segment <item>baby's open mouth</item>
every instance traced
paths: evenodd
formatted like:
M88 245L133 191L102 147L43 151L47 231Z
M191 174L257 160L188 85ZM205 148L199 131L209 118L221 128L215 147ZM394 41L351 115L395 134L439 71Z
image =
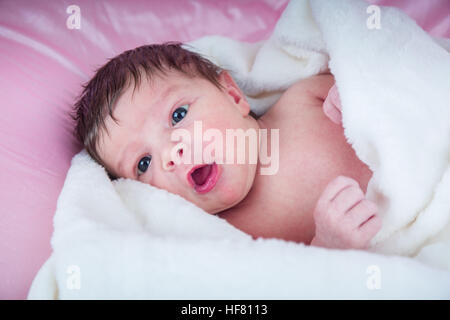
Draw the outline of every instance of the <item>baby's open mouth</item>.
M218 179L218 167L216 163L204 165L194 166L189 172L187 177L189 182L196 192L203 194L208 192L213 189Z

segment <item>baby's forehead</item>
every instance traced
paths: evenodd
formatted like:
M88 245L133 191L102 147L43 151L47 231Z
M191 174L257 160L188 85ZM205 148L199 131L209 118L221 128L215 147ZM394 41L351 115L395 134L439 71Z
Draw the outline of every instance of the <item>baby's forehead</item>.
M129 115L132 114L139 114L143 112L152 111L157 113L160 107L150 108L150 106L161 105L165 103L179 92L188 90L189 84L176 74L168 74L167 76L161 77L161 76L149 78L142 77L140 82L136 85L133 83L128 84L127 88L123 90L114 103L112 113L115 118L126 120L138 121L140 119L135 119ZM110 125L115 124L111 122L113 118L108 121Z
M134 80L129 82L119 95L116 101L116 106L125 103L130 104L128 103L138 102L143 99L147 100L163 99L167 97L166 92L170 89L171 94L177 89L181 89L182 87L187 85L186 81L181 77L174 74L170 74L166 76L152 76L150 79L147 75L142 77L137 82Z

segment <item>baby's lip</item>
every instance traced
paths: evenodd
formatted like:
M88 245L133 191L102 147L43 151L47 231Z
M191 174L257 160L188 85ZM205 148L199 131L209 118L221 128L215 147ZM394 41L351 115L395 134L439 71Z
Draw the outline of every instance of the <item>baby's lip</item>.
M195 166L191 168L187 175L187 179L190 185L197 193L204 194L212 190L215 186L217 182L220 175L220 171L218 165L214 162L211 164L204 164ZM201 169L203 171L197 171ZM197 183L201 181L201 184Z

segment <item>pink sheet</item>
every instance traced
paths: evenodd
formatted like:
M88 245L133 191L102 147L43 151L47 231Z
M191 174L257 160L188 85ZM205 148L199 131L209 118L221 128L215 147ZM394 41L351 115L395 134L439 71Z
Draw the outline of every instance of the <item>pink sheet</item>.
M287 0L235 0L219 1L201 0L183 1L179 0L153 1L91 1L81 0L75 1L81 10L81 29L70 30L65 26L69 14L65 11L71 3L59 1L43 1L5 0L0 2L0 97L2 101L0 123L0 201L2 208L0 215L0 299L25 299L32 280L40 267L51 253L50 238L53 230L52 221L57 199L73 156L81 147L71 136L72 125L66 114L80 89L80 85L91 77L93 71L111 57L125 50L147 43L172 40L187 41L209 34L218 34L245 41L258 41L268 37L286 4ZM384 5L392 4L401 8L433 35L450 37L450 2L446 0L420 1L381 1L370 1Z

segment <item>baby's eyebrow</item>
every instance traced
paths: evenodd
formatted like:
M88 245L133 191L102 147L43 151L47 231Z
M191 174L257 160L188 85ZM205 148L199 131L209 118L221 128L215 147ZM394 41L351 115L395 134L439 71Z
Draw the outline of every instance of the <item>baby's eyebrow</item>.
M176 85L171 85L173 86L170 86L164 90L160 96L160 100L166 100L168 98L181 87Z

